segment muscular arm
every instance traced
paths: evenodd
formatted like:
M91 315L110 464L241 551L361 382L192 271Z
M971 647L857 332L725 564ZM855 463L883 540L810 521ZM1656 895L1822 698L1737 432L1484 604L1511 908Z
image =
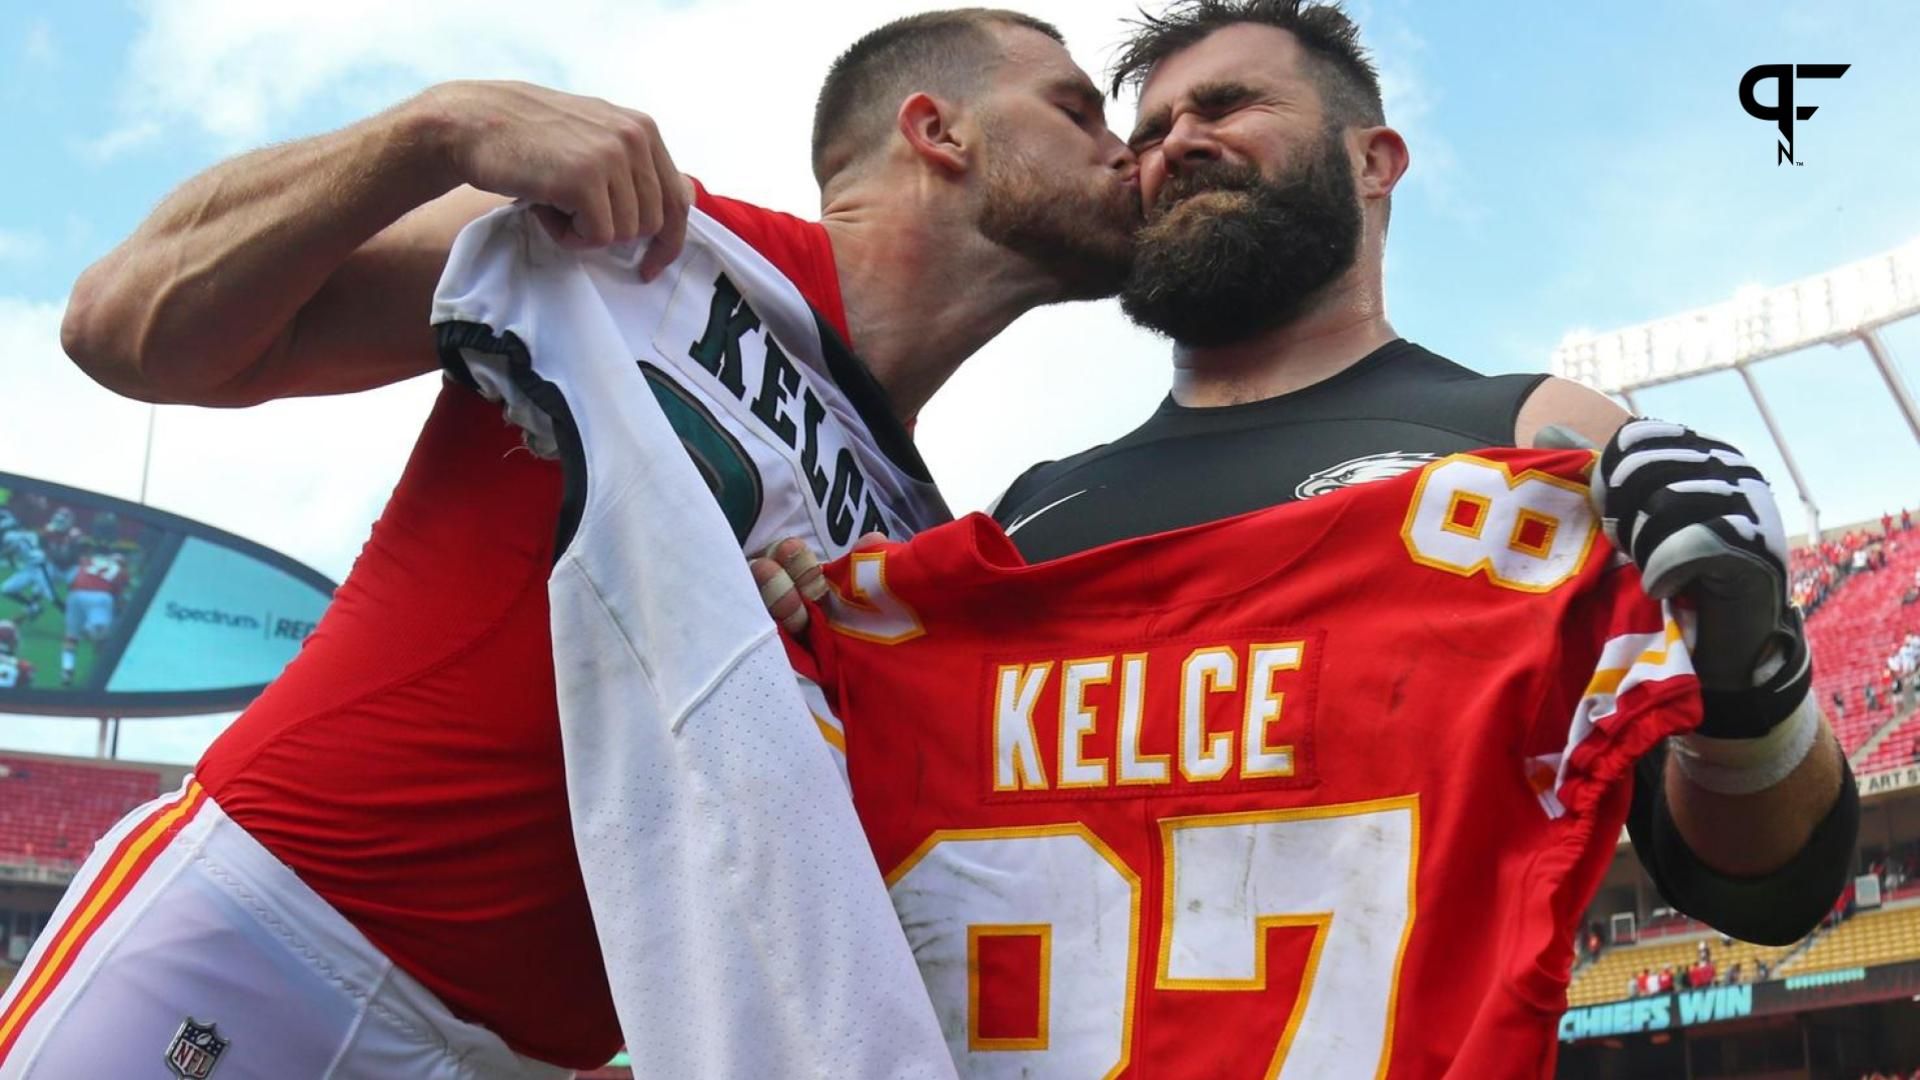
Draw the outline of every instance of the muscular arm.
M1726 795L1703 789L1689 780L1671 759L1665 764L1664 803L1684 844L1701 863L1720 874L1736 877L1761 877L1791 864L1839 800L1845 765L1838 741L1823 718L1814 747L1797 768L1772 787L1747 795ZM1516 420L1515 445L1531 446L1542 428L1551 423L1569 427L1601 447L1630 415L1608 398L1578 384L1557 378L1544 381L1524 403Z
M376 386L433 369L435 362L425 313L451 238L467 221L502 200L467 189L453 194L452 170L437 158L433 118L417 99L340 131L247 154L206 171L171 194L129 238L80 276L61 329L64 347L84 371L110 389L142 400L242 406L277 397L345 392Z
M432 294L454 236L467 222L514 196L557 208L554 227L582 245L656 236L648 264L677 254L690 194L645 116L603 102L521 84L453 82L339 131L254 152L215 166L172 193L130 237L83 274L74 289L62 328L63 347L86 373L115 392L150 401L237 407L275 398L352 392L433 370L436 363L427 318Z

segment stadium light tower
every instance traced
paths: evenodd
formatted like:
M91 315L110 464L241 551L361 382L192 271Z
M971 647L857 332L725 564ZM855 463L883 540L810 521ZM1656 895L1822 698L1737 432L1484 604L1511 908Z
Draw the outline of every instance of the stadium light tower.
M1915 438L1920 443L1920 414L1879 334L1879 327L1920 313L1920 237L1902 248L1781 286L1743 288L1727 301L1608 333L1573 332L1553 351L1552 372L1622 398L1637 412L1633 391L1728 369L1739 372L1788 469L1807 513L1809 538L1819 539L1818 506L1750 369L1761 361L1822 343L1838 347L1856 341L1864 345Z

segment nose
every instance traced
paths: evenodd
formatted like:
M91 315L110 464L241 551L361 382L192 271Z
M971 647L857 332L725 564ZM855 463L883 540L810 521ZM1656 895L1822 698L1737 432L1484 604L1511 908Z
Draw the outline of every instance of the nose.
M1164 165L1169 175L1177 176L1188 166L1216 161L1223 156L1221 145L1214 139L1211 125L1190 112L1176 119L1160 144Z
M1139 175L1139 162L1131 148L1117 136L1109 131L1105 140L1105 163L1121 183L1137 183Z

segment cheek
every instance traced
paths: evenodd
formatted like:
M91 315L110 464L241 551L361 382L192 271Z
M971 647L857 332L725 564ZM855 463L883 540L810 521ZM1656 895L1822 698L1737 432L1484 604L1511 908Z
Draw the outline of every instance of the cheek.
M1164 154L1157 148L1142 154L1137 158L1141 200L1143 208L1149 211L1155 206L1159 192L1167 178Z

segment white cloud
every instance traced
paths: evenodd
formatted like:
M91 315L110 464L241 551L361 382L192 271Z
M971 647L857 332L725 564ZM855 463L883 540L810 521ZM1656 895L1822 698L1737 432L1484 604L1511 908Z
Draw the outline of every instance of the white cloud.
M344 575L400 471L435 389L435 379L422 379L346 399L283 401L247 410L211 410L169 406L157 409L148 502L279 549L337 579ZM150 407L99 388L66 358L59 345L60 306L0 297L0 356L7 357L7 423L0 426L0 469L134 500L140 489Z
M9 263L25 263L34 261L42 255L45 249L45 241L38 233L0 229L0 264Z
M163 129L160 122L151 119L131 120L95 137L75 139L74 144L84 158L97 163L105 163L137 149L143 148L158 141Z
M125 93L128 120L114 148L191 129L231 147L286 135L286 125L317 110L351 108L367 114L438 80L517 76L653 112L679 165L725 193L805 215L817 208L817 194L806 166L814 89L833 58L856 34L915 8L872 0L851 0L823 21L816 5L724 2L671 9L600 0L554 0L529 19L524 5L506 0L422 0L401 6L358 0L331 5L258 5L225 0L147 2ZM981 506L1025 466L1118 435L1145 413L1166 388L1165 345L1128 326L1111 304L1035 314L986 349L928 411L920 432L927 457L957 510ZM1083 65L1098 77L1120 32L1119 8L1053 0L1021 7L1061 27ZM342 415L343 402L307 404L317 425ZM1122 131L1131 123L1130 102L1114 106L1109 120ZM222 414L202 422L224 429L240 422ZM1085 402L1063 417L1061 400ZM163 441L176 422L162 415Z
M1463 195L1460 159L1444 133L1445 119L1440 93L1423 71L1420 63L1428 48L1427 42L1397 17L1384 15L1377 18L1361 17L1361 24L1367 27L1366 44L1373 50L1379 72L1383 105L1388 124L1401 133L1409 144L1412 160L1401 191L1422 193L1437 211L1460 222L1475 223L1485 218L1488 210Z
M17 472L131 497L137 485L145 406L114 396L94 385L67 361L59 346L60 305L0 296L0 356L5 358L4 394L8 403L6 423L0 425L0 470Z

